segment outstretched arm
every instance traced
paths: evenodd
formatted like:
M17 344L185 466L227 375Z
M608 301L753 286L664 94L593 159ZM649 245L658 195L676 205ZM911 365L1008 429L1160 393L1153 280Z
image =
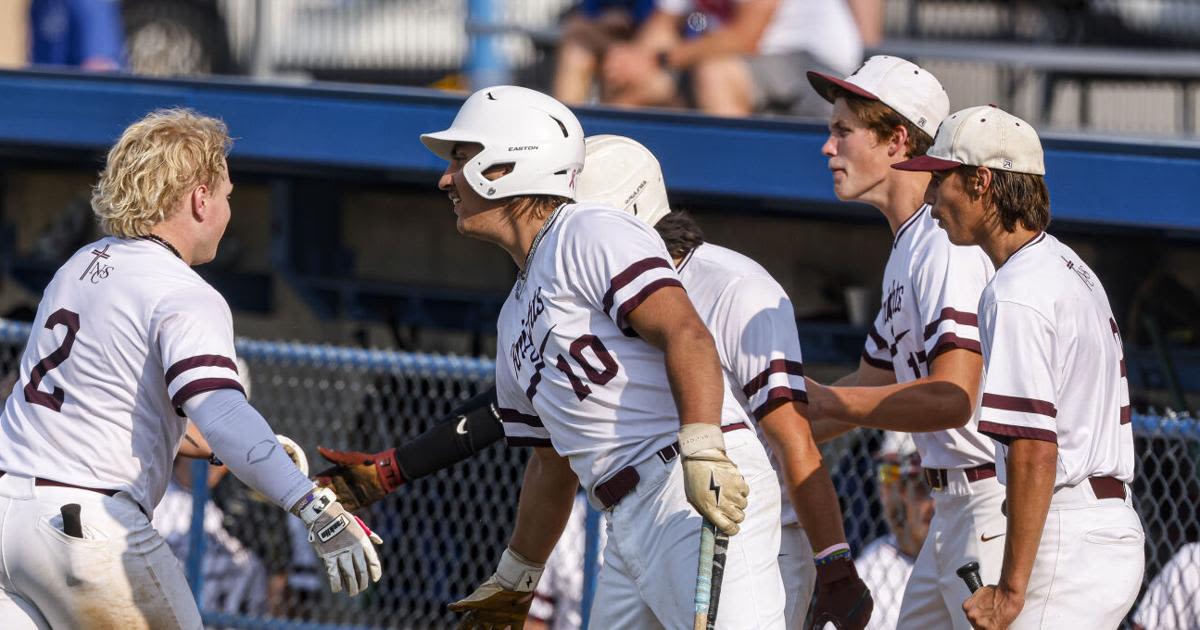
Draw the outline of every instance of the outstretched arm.
M334 465L318 473L317 480L321 485L331 487L338 495L347 509L354 511L370 505L404 483L424 477L467 460L503 438L503 429L495 406L496 392L493 387L461 404L451 414L411 441L379 453L340 451L319 447L320 454Z

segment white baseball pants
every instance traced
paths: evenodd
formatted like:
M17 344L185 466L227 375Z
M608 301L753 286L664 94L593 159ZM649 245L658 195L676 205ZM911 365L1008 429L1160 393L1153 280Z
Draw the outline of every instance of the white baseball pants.
M111 497L83 489L35 486L33 479L9 473L0 478L0 618L8 630L48 630L52 628L118 628L132 630L202 629L201 618L177 559L133 500L123 493ZM63 533L60 507L68 503L80 504L84 538L76 538Z
M1085 482L1073 487L1059 488L1053 496L1026 594L1024 607L1010 628L1014 630L1088 629L1109 630L1118 628L1133 605L1140 589L1144 571L1144 534L1141 522L1129 498L1097 499L1089 483Z
M814 553L804 529L797 523L782 526L779 559L780 570L785 591L785 617L788 630L798 630L804 628L804 623L815 588L816 570L814 562Z
M664 464L655 454L636 466L640 479L637 487L605 514L608 540L591 615L590 627L628 630L693 628L694 600L702 519L686 501L679 457ZM716 627L723 629L784 629L784 592L778 562L780 543L780 490L777 478L754 431L736 430L725 434L727 455L736 463L750 487L749 504L739 533L730 538L721 590Z
M953 469L948 471L946 487L933 491L935 511L928 534L916 561L904 593L897 628L902 629L933 630L971 630L961 606L971 593L956 573L957 569L967 562L976 561L981 565L980 574L984 584L996 584L1002 567L1006 530L1006 519L1001 509L1006 490L994 477L969 483L961 470Z

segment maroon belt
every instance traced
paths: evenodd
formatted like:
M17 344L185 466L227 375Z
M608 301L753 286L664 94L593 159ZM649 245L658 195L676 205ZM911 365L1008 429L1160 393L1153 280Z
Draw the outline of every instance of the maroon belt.
M1123 500L1126 498L1125 489L1125 484L1114 477L1108 476L1102 476L1098 477L1089 477L1088 481L1092 488L1097 499L1119 499Z
M962 469L969 483L973 483L985 479L996 477L996 469L994 464L989 463L974 467ZM938 490L945 488L948 484L948 474L950 469L924 468L923 471L925 478L931 489Z
M102 489L86 487L76 485L42 478L35 478L35 486L63 487L90 491L106 495L112 497L120 491L113 489ZM7 471L0 471L0 477L3 477Z
M635 489L640 477L634 466L626 466L605 481L595 487L595 494L606 510L618 503L622 498ZM657 451L655 455L664 463L670 462L679 455L679 446L677 442L669 445ZM722 426L721 431L725 433L741 429L750 429L744 421Z

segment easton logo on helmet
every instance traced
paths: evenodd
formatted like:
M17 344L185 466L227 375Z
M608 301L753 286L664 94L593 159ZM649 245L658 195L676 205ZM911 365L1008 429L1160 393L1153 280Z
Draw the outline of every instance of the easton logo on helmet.
M508 147L507 152L525 151L536 150L539 148L537 145L527 145L525 146L512 146Z

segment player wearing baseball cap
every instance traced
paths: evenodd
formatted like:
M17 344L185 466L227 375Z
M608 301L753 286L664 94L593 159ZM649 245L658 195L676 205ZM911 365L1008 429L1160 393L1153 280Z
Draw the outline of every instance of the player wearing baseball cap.
M998 270L982 294L979 317L986 367L978 429L998 442L999 479L1006 486L1008 523L1004 559L999 579L975 592L962 606L975 628L1118 628L1137 597L1144 570L1144 533L1130 494L1135 462L1128 387L1121 337L1101 281L1073 250L1044 231L1051 218L1042 147L1036 131L1026 122L993 106L964 109L945 119L928 154L894 166L898 169L934 172L929 191L935 218L955 244L980 246Z
M756 422L762 440L769 446L772 462L784 484L781 532L777 522L770 537L780 536L780 565L786 597L785 608L788 628L802 627L816 583L820 583L815 619L834 620L844 629L861 628L870 616L872 602L866 588L856 576L847 551L836 495L803 416L806 398L801 355L791 303L783 289L760 265L733 251L705 242L700 228L686 214L671 211L662 172L654 155L638 142L621 136L602 135L586 138L586 170L578 177L576 195L581 201L603 203L628 212L656 230L665 243L691 301L713 335L727 380L734 384L734 399ZM372 502L397 486L397 480L412 479L462 461L500 438L499 419L468 404L449 422L440 424L408 444L377 454L320 451L339 466L321 473L337 491ZM578 572L580 546L567 544L555 549L556 558ZM815 566L810 538L826 553L820 567ZM731 550L749 537L745 528L731 542ZM808 533L798 524L801 519L807 524ZM449 427L462 427L461 434Z
M533 589L569 515L577 485L583 487L593 505L605 510L609 539L591 623L600 628L688 627L692 625L702 517L731 536L717 624L782 629L784 601L778 566L779 488L765 452L723 374L714 341L688 299L660 237L642 221L604 205L572 202L585 151L582 128L570 110L547 95L520 87L502 86L480 90L467 99L448 130L421 136L428 149L450 162L438 185L451 198L460 233L498 244L513 257L521 271L499 317L495 407L509 444L536 447L524 479L513 537L494 576L451 609L465 613L463 627L519 625L526 616Z
M894 232L894 241L884 274L881 305L856 372L829 386L809 383L809 412L820 439L857 425L912 433L937 509L905 591L898 620L900 628L963 629L969 626L960 604L970 593L954 571L968 561L980 561L988 578L995 579L1002 558L1005 521L1000 508L1005 491L996 479L993 442L977 430L976 403L983 371L976 311L981 292L994 272L991 262L978 248L955 246L936 225L924 200L929 174L894 170L891 165L925 153L949 108L949 100L937 79L924 69L897 57L875 56L846 79L810 72L812 87L834 103L829 137L824 146L838 199L867 202L880 210Z
M292 462L261 415L248 403L238 374L231 317L226 301L191 268L212 260L231 215L229 198L233 190L225 157L232 143L223 122L188 110L160 110L130 125L112 148L93 193L92 206L107 237L81 248L59 269L45 290L20 365L20 377L0 416L0 515L0 610L5 628L201 628L201 617L179 564L150 521L166 487L189 418L234 475L304 521L333 589L356 594L381 578L380 564L372 543L382 542L338 503L332 491L317 488Z

